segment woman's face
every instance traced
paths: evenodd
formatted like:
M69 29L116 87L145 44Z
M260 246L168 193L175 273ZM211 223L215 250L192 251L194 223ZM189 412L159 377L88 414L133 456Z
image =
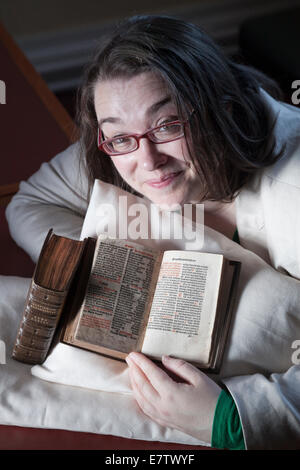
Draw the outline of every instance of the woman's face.
M154 203L164 207L199 201L200 185L199 178L188 162L188 154L185 137L172 142L156 144L146 138L142 138L138 149L131 153L119 156L108 156L121 176L131 187ZM129 79L122 78L106 81L99 81L95 87L94 100L97 117L104 139L107 139L128 134L143 134L148 130L160 125L166 121L173 121L178 119L176 106L162 80L150 72L146 72Z

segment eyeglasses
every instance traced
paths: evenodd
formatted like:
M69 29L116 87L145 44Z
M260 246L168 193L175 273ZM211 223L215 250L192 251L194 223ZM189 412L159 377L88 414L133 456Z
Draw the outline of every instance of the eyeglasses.
M184 136L184 127L188 120L181 122L183 121L175 120L177 121L167 122L149 130L143 134L131 134L123 135L110 139L102 140L102 133L99 127L98 130L98 148L110 156L123 155L133 152L138 149L142 138L147 138L152 142L157 144L171 142L181 138Z

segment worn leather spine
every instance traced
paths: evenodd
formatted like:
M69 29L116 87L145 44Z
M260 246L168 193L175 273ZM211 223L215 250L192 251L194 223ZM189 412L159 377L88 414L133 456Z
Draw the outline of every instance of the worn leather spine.
M30 364L41 364L45 359L47 354L55 332L64 304L67 295L67 291L63 292L51 290L38 285L32 280L19 329L13 350L12 357L18 361Z

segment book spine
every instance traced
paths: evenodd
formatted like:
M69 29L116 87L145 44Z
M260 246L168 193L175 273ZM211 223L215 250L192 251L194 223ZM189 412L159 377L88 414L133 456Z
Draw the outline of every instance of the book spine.
M54 291L40 286L32 280L25 305L21 322L12 354L12 357L18 361L30 364L41 364L45 360L53 338L64 304L66 298L67 292Z

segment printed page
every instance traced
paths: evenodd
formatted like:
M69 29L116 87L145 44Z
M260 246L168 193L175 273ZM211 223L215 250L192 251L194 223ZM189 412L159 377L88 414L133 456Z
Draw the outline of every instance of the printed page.
M142 352L159 360L162 354L168 354L205 365L208 361L211 347L211 340L216 310L223 263L224 257L220 255L183 251L169 251L164 254L150 313L147 327L142 348Z
M149 288L156 260L157 252L135 243L99 237L96 248L97 254L93 263L84 302L81 309L74 342L81 341L104 348L112 349L126 353L136 349L138 344L139 336L145 327L143 320L149 294Z

